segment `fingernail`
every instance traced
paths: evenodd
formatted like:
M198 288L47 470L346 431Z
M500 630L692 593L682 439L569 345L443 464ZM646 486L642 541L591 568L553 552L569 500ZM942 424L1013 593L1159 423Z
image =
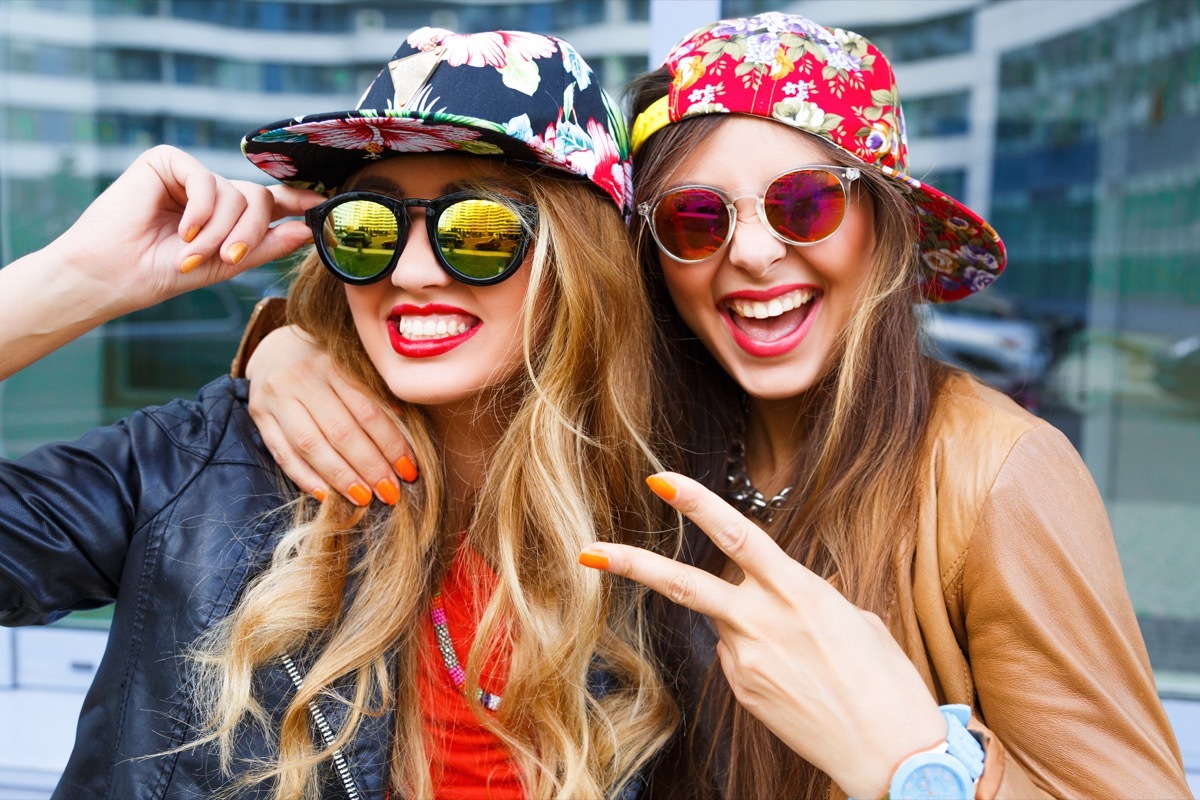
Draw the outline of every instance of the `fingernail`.
M189 256L180 263L179 269L182 274L187 274L203 263L205 259L202 254L194 254Z
M382 501L388 505L395 505L398 501L400 497L399 487L394 481L389 478L385 478L376 484L375 488L376 494Z
M318 502L323 503L327 498L327 494L323 489L317 488L312 490L311 494Z
M608 568L609 564L609 559L607 555L593 550L583 550L578 557L578 562L582 565L590 568L603 570Z
M677 495L677 489L673 484L663 477L657 475L653 475L646 478L646 482L650 489L657 495L664 500L668 502L674 500Z
M232 263L237 264L244 258L248 250L248 246L244 242L239 242L232 245L229 250L229 256Z
M393 465L402 480L409 483L415 482L419 475L417 467L413 461L407 456L401 456Z
M189 243L193 241L200 231L200 225L193 225L187 229L183 237L184 241Z
M347 488L347 493L353 502L359 506L367 506L371 501L373 495L366 485L360 482L356 482Z

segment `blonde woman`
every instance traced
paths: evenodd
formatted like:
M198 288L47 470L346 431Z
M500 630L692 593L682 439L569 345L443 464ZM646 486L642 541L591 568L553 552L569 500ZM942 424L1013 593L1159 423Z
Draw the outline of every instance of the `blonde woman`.
M147 410L74 443L48 446L0 467L0 622L40 624L71 610L116 602L109 645L81 716L78 741L55 797L347 797L633 797L641 787L639 773L673 728L676 713L642 641L639 591L576 566L577 552L593 538L645 545L670 526L644 493L641 476L654 467L653 345L645 292L622 231L630 193L625 128L581 58L562 40L515 32L466 35L424 28L410 36L353 110L308 116L261 127L242 142L247 157L274 176L324 193L227 183L174 150L151 151L155 185L125 179L54 246L16 265L0 286L21 291L35 335L0 328L22 350L12 370L104 318L272 257L301 244L300 222L266 228L270 219L303 212L316 248L298 267L287 315L404 428L423 469L403 490L393 481L351 491L357 505L333 495L314 499L283 485L246 412L246 382L218 379L192 401ZM110 282L124 296L88 314L51 315L57 303ZM132 202L156 209L115 229L112 220ZM604 315L615 303L623 317L621 336L609 336Z
M672 352L660 365L669 408L679 410L673 434L690 458L685 472L651 476L651 489L692 520L682 563L620 544L598 543L581 554L583 564L633 578L662 593L660 640L669 671L677 673L686 722L673 754L659 760L654 794L679 797L1029 798L1033 797L1189 797L1176 743L1159 700L1100 497L1078 455L1059 432L973 379L923 356L913 301L948 302L985 288L1004 269L1005 251L995 231L958 201L906 175L903 119L891 66L874 45L850 31L824 27L797 15L771 13L707 25L677 45L661 69L634 85L635 239Z

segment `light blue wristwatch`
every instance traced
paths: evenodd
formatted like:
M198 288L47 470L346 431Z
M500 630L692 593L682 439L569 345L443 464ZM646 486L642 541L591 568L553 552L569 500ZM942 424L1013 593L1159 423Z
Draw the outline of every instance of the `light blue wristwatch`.
M972 800L975 783L982 773L984 765L984 751L981 744L965 729L971 713L967 705L944 705L939 708L948 723L947 741L936 749L907 757L896 770L889 787L888 800L920 800L924 798L937 798L941 800Z

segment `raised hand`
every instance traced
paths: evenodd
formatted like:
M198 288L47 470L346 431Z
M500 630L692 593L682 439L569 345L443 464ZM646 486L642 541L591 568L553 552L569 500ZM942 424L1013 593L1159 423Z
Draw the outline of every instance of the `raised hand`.
M719 636L717 655L736 699L793 750L830 776L852 798L881 797L894 767L907 756L940 743L946 735L946 724L920 675L878 617L851 604L835 588L783 552L768 534L700 483L673 473L660 473L646 481L657 494L698 525L741 571L742 579L736 583L642 549L609 543L595 543L580 555L580 563L631 578L675 602L710 617Z
M290 221L271 228L269 224L284 217L299 215L323 199L320 195L279 185L268 188L251 182L228 180L208 170L193 157L171 146L158 146L145 152L46 250L103 288L105 297L113 291L123 297L128 310L142 307L198 286L227 279L237 273L282 256L308 241L311 235L302 221Z
M272 222L300 214L323 199L315 193L278 186L267 188L254 183L227 180L212 173L197 160L172 147L160 146L144 152L55 242L0 269L0 379L103 322L194 288L219 281L290 252L311 239L303 221Z

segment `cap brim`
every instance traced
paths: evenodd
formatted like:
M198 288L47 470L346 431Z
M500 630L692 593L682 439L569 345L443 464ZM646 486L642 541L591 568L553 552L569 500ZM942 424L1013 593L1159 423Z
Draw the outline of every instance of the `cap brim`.
M473 156L501 158L521 162L569 168L537 153L492 122L457 116L452 122L406 111L381 113L366 110L334 112L280 121L257 129L243 137L241 148L247 158L270 176L286 184L323 192L333 191L359 169L384 158L422 153L463 152Z
M956 300L987 287L1004 271L1007 259L1005 246L996 231L975 212L951 196L910 176L886 167L867 165L879 169L904 189L916 208L919 228L918 237L922 270L921 293L930 302L948 302Z

